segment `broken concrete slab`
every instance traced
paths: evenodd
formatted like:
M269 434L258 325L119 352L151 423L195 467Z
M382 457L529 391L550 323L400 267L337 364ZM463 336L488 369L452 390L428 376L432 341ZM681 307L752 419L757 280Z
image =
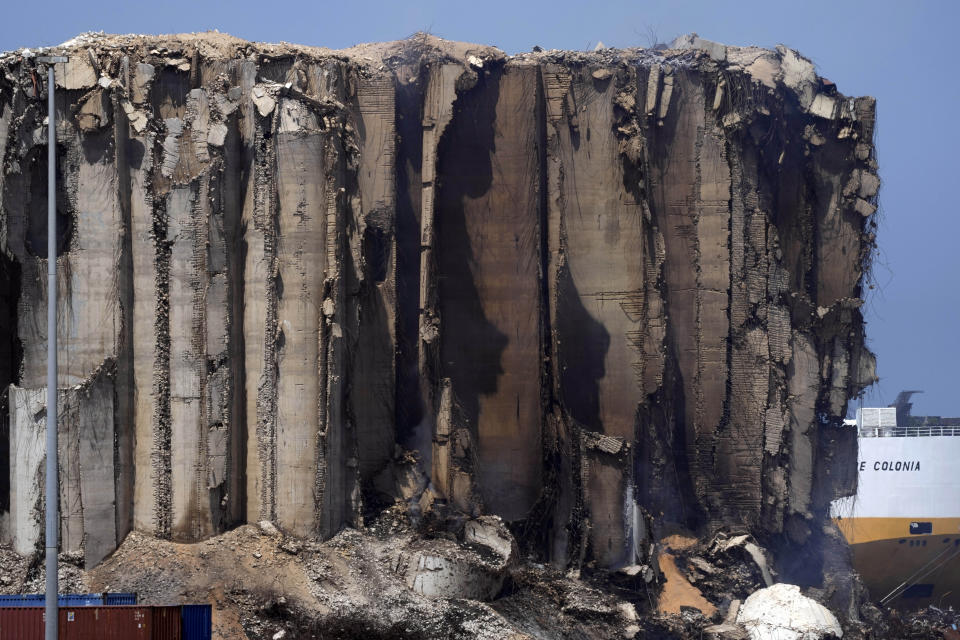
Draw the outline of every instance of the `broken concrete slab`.
M156 73L153 65L141 62L135 65L133 77L131 85L131 99L136 104L144 104L149 98L149 89Z
M810 113L824 119L832 120L835 119L838 106L836 100L829 96L819 93L814 98L810 106Z
M68 90L86 90L94 87L97 83L99 75L86 51L80 50L75 54L70 56L69 62L62 62L54 64L56 83L58 87Z
M880 178L872 173L864 171L859 172L859 182L858 195L862 198L871 198L877 195L880 185Z
M715 61L722 62L727 59L727 47L723 44L701 38L695 33L689 34L677 37L669 46L670 49L698 49L707 52L711 59Z
M480 545L486 547L501 557L507 565L514 563L518 558L519 553L516 541L502 519L496 516L482 516L478 518L469 520L464 524L463 541L466 544Z
M854 208L857 213L864 217L868 217L877 211L877 206L860 197L859 197L854 200Z
M491 600L502 590L506 574L506 562L501 558L492 561L486 556L452 542L437 540L425 550L408 549L402 552L397 565L398 572L405 575L408 587L416 593L431 598L464 598L483 601Z
M782 45L777 45L776 49L780 56L780 64L782 72L782 81L784 85L795 93L802 107L807 110L814 101L816 77L814 66L810 61L797 52Z
M60 527L61 548L66 552L79 555L88 566L95 566L118 545L115 514L118 479L112 456L104 457L103 452L112 450L115 442L114 417L114 390L111 375L101 369L89 383L59 391L59 403ZM42 544L40 523L44 508L43 486L46 427L45 388L25 389L11 385L8 391L10 404L11 470L11 505L9 526L12 545L21 555L31 555Z
M89 93L81 103L75 117L79 128L82 132L89 133L110 125L112 109L109 98L109 92L99 89Z
M13 549L18 553L25 556L32 554L40 543L43 502L41 492L44 482L46 395L46 388L28 390L10 386L8 390L10 413L10 427L8 432L10 440L10 507L8 528Z
M271 114L276 106L276 100L263 86L256 86L252 91L252 99L257 108L259 115L265 117Z

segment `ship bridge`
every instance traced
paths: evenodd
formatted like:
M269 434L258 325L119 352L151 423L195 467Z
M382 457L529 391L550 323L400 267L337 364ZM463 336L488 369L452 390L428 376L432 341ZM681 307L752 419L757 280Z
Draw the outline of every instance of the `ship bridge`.
M906 424L898 424L898 408L894 407L862 408L857 409L855 420L844 422L855 424L861 437L920 437L943 436L960 436L960 424L952 424L959 421L955 418L941 419L932 416L919 419L908 415Z

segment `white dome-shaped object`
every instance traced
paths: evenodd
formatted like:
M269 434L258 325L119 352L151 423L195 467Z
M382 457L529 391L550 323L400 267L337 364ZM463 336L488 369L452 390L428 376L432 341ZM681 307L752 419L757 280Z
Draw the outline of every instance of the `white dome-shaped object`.
M814 600L803 595L798 586L787 584L775 584L770 587L756 591L747 598L737 615L737 622L746 628L752 640L816 640L831 635L838 638L842 637L842 630L835 616L826 608Z

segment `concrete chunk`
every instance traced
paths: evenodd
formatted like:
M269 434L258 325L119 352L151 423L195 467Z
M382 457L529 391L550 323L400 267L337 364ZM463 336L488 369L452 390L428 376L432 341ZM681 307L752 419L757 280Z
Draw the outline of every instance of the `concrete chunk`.
M221 122L215 122L210 125L207 136L207 143L218 147L223 146L228 130L227 125Z
M795 51L779 44L776 49L780 56L780 64L782 72L782 81L785 86L794 91L804 109L809 109L814 100L816 76L813 64Z
M748 597L737 615L737 623L746 627L751 640L814 640L827 637L843 637L843 632L835 616L822 605L802 594L798 586L781 583L755 592Z
M862 198L871 198L877 195L880 185L880 181L879 177L871 173L865 172L860 173L860 183L858 191L858 195Z
M99 74L94 68L87 55L79 53L70 57L67 63L55 63L55 76L58 87L69 90L86 90L96 86Z
M837 100L823 94L817 94L814 98L810 108L812 114L825 119L835 119L837 114Z
M672 49L699 49L707 52L711 59L720 62L727 60L727 47L723 44L701 38L696 33L692 33L677 37L668 47Z
M877 207L866 200L858 197L855 201L854 205L854 209L864 217L868 217L877 211Z
M136 104L142 104L148 101L149 97L149 90L155 74L155 69L152 65L144 63L137 63L134 70L134 74L131 89L131 99Z
M261 116L265 117L272 113L276 105L276 100L262 87L258 87L253 88L252 95L253 101L257 108L258 112Z

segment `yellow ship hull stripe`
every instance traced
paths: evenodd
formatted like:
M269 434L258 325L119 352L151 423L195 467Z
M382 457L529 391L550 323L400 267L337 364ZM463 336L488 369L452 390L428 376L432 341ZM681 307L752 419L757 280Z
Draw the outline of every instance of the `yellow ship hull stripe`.
M897 539L921 538L931 535L955 535L960 536L960 518L912 518L855 517L857 518L835 518L834 521L845 537L849 544L853 545L882 540ZM910 526L912 522L929 522L932 526L932 532L920 535L911 535Z

